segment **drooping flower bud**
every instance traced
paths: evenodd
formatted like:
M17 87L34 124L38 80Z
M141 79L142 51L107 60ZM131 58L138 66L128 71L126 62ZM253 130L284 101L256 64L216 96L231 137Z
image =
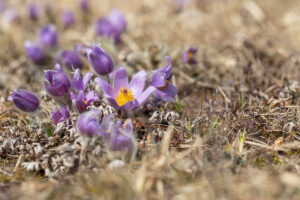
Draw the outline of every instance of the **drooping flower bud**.
M39 9L37 5L33 3L29 4L27 8L28 12L28 15L30 19L34 21L38 20L39 16L40 12L39 14Z
M95 72L100 75L106 75L113 71L113 64L112 60L108 54L101 48L95 45L91 48L89 48L85 51L87 51L88 61L89 59L90 64Z
M25 112L33 112L37 110L39 106L40 103L38 98L34 94L29 92L25 90L14 89L13 91L8 98L8 100L13 102L17 108Z
M41 29L40 34L40 39L43 45L46 47L52 48L57 45L58 41L58 37L55 26L53 25L47 25Z
M99 110L91 110L80 115L77 121L77 128L81 135L92 137L95 136L101 131L99 121L100 121L101 113Z
M81 69L83 67L83 63L80 58L78 54L76 53L78 52L72 51L63 51L61 54L61 59L63 63L69 70L74 71L76 69Z
M24 46L25 51L28 58L34 62L36 64L40 64L44 61L45 57L44 50L39 45L39 44L29 41L25 41Z
M69 27L73 24L75 23L75 17L72 11L71 10L67 10L63 12L61 16L61 21L64 26L65 27Z
M87 0L79 0L78 4L79 4L80 9L85 12L89 11L89 7L88 2Z
M68 91L70 87L70 81L68 77L62 69L60 65L57 64L55 67L56 69L56 71L50 70L46 70L45 73L45 79L46 77L45 83L45 87L48 93L52 95L52 96L59 97L65 95Z

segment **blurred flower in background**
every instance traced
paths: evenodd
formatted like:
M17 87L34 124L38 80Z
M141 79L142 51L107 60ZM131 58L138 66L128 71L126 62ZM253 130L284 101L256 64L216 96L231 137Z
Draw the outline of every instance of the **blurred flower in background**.
M113 39L115 43L117 43L121 41L121 35L126 29L127 24L124 15L119 10L115 9L113 9L109 14L107 17L100 18L100 19L96 21L95 26L96 31L97 35L101 36L105 36Z

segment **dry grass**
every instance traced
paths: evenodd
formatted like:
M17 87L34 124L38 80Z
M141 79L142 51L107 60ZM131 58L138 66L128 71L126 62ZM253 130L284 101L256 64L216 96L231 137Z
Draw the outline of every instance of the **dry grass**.
M137 160L115 170L108 167L108 158L101 158L94 160L94 167L82 166L78 171L55 178L46 178L40 173L28 173L16 164L21 154L17 151L2 152L0 159L0 199L241 199L300 199L300 109L298 99L300 95L299 73L300 69L299 47L300 43L300 3L292 0L266 0L262 1L240 0L197 0L189 2L181 12L170 0L91 1L93 10L85 19L77 12L80 23L68 31L60 29L61 38L60 43L62 49L70 48L76 43L92 43L99 40L93 33L93 21L96 17L104 15L114 6L125 12L128 23L128 30L123 36L124 43L116 48L108 41L101 41L115 57L117 64L123 64L132 72L141 69L153 69L163 65L164 56L168 55L172 57L174 80L179 89L178 100L183 107L181 111L179 104L167 103L166 108L180 113L180 118L174 126L166 124L152 124L142 118L135 118L136 132L139 139L139 152ZM7 25L3 21L0 27L0 130L2 138L29 138L36 141L39 136L33 136L32 117L17 112L6 99L11 88L22 87L42 94L41 82L42 70L31 64L23 54L23 41L34 37L40 24L50 21L46 17L35 25L22 17L20 25ZM183 65L179 54L191 44L199 47L198 64L193 66ZM150 136L156 132L157 125L168 129L163 136ZM57 12L66 6L74 6L71 0L59 2ZM18 0L11 3L17 5L24 11L24 6ZM59 16L51 21L58 23ZM50 63L42 69L54 64Z

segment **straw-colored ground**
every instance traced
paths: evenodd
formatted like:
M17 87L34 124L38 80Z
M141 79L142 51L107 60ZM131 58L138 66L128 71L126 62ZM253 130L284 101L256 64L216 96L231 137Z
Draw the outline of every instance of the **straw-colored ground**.
M170 123L160 142L150 141L151 131L139 139L139 153L135 161L113 170L108 165L107 158L94 159L96 167L81 166L78 171L67 173L55 178L47 178L38 172L26 172L19 163L30 158L16 151L1 152L0 163L0 199L179 199L263 199L300 199L300 110L298 98L300 97L300 1L290 0L192 0L180 10L171 0L114 0L110 1L90 0L92 11L84 19L73 0L55 1L56 9L51 23L56 23L60 31L60 48L65 49L70 48L77 43L94 43L100 41L94 34L93 20L106 14L113 8L118 8L125 13L128 24L127 32L122 36L123 44L116 47L106 41L101 41L111 54L119 65L125 65L131 73L141 69L155 69L165 64L164 57L169 54L172 59L174 81L179 89L178 103L167 103L168 110L180 113L180 118L173 127ZM34 38L37 30L42 24L49 23L49 18L44 17L36 24L23 17L18 25L7 24L1 17L0 39L0 147L5 138L27 138L36 141L39 136L31 134L33 130L31 116L19 112L6 100L11 89L21 87L43 95L43 69L52 68L54 62L44 67L38 67L29 62L23 51L23 41ZM78 20L75 27L64 31L60 26L58 13L66 7L74 9ZM191 45L198 47L197 65L182 65L180 54ZM135 121L136 129L153 127L152 123L136 117ZM21 1L10 1L11 6L17 7L25 16L25 4Z

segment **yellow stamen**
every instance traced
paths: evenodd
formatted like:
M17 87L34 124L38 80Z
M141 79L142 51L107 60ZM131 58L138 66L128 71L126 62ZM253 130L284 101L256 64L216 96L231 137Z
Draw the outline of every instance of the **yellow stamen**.
M81 100L85 103L83 104L87 104L88 101L86 100Z
M119 106L122 106L126 104L126 103L135 99L132 93L132 90L130 89L125 88L127 87L122 87L119 91L119 92L116 98L116 102L117 102Z
M189 59L192 59L193 57L193 52L189 51L188 51L187 55Z
M159 89L161 90L165 90L166 89L168 84L168 80L166 80L165 83L166 83L165 86L160 87Z

